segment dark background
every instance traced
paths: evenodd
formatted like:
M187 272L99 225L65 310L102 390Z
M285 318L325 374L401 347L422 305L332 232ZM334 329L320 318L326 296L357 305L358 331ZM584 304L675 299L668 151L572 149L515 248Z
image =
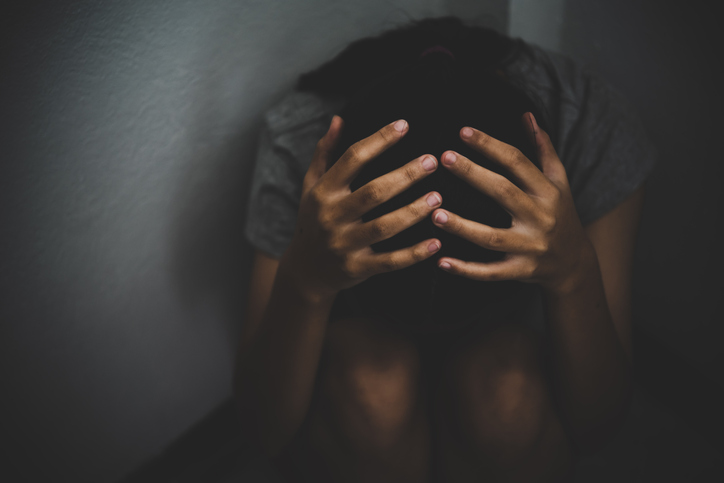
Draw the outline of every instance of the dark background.
M251 251L241 235L260 113L283 95L299 73L326 60L352 40L396 26L410 18L454 14L559 51L591 66L626 96L638 112L660 152L660 163L650 181L636 259L635 288L635 343L638 392L628 422L617 441L582 468L581 478L593 481L704 481L722 461L722 325L720 241L722 164L722 33L716 10L704 1L607 0L371 1L134 1L3 2L0 12L0 444L2 481L115 482L137 469L133 481L212 481L254 474L237 459L237 438L228 401L235 342L242 321Z

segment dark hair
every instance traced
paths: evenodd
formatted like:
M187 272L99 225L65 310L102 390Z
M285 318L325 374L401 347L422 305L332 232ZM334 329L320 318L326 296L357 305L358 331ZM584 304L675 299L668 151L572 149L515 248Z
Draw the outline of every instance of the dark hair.
M473 126L502 141L517 147L532 160L537 162L523 130L521 118L524 112L532 111L545 130L545 116L527 96L495 74L499 63L508 57L514 42L488 30L464 27L457 19L447 19L422 21L413 27L387 33L376 39L365 39L352 45L333 61L300 79L300 86L328 86L335 96L345 96L347 103L339 114L346 122L334 160L353 143L370 135L388 123L401 118L409 122L409 131L401 141L367 164L350 186L353 190L425 153L434 154L439 160L442 152L452 149L487 168L505 175L499 166L465 145L458 136L462 126ZM429 218L371 247L380 253L406 247L433 236L441 240L442 248L434 257L404 269L375 276L347 291L346 295L362 310L389 317L399 324L427 327L452 326L468 320L492 305L513 303L524 289L519 282L478 282L444 272L435 265L440 256L450 256L470 261L487 262L502 259L504 253L487 250L437 228ZM510 227L511 216L488 197L441 167L437 171L399 195L364 215L362 220L367 221L404 206L432 190L440 191L443 199L443 207L466 218L495 227ZM392 62L392 54L384 55L379 66L361 54L388 50L402 56L398 63ZM480 48L483 56L475 56L476 49L461 39L476 37L493 43ZM449 32L453 25L457 41L439 32ZM425 50L436 45L442 46L420 56ZM361 72L354 58L366 66ZM362 79L354 73L371 72ZM325 84L335 78L337 83Z
M457 17L444 17L419 20L397 29L385 32L378 36L360 39L352 43L333 59L314 70L300 76L297 83L297 90L314 92L324 97L334 97L347 99L369 84L407 64L416 62L423 51L436 45L440 45L453 52L458 61L480 71L488 71L495 70L511 60L524 45L520 40L508 38L490 29L479 27L468 27Z

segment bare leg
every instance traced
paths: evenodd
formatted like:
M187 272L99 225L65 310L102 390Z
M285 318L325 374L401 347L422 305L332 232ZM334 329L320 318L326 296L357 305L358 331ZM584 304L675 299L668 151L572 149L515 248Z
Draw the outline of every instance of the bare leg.
M413 342L368 319L358 318L347 318L330 323L327 334L314 396L308 417L294 441L278 462L283 473L290 481L329 482L426 482L430 480L430 435L425 404L422 394L419 353Z
M473 332L456 346L438 354L440 371L433 375L435 391L433 418L436 455L439 481L462 483L470 481L541 482L568 481L572 475L572 454L568 440L554 411L547 383L542 368L538 337L533 331L514 323L508 323L490 332Z

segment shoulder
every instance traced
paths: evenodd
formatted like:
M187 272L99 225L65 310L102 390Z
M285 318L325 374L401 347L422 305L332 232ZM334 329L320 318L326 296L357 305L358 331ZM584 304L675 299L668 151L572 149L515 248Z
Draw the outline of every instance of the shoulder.
M517 55L506 68L506 73L512 82L529 91L535 92L549 102L557 102L569 104L573 107L579 107L590 100L597 101L596 96L611 96L621 98L620 94L596 74L586 65L578 62L565 55L542 48L533 44L523 42Z
M636 112L622 94L588 67L562 55L525 43L506 71L510 80L539 104L548 117L548 123L553 131L552 139L557 152L566 170L582 223L591 222L610 210L637 189L653 169L657 156L657 152Z
M305 173L319 139L324 136L333 116L341 107L341 102L323 98L315 94L293 90L284 95L280 100L263 114L262 139L262 144L268 144L268 151L273 151L288 159L297 175L301 177Z
M511 81L523 90L542 106L549 118L549 122L556 131L554 142L557 148L565 150L567 142L571 136L584 134L575 128L582 122L595 122L599 129L612 128L617 125L625 124L634 126L639 124L638 116L622 94L588 66L572 59L565 55L547 50L532 44L524 43L519 53L506 70Z
M337 101L325 99L313 93L291 90L282 96L280 100L264 113L263 119L270 132L277 135L295 131L306 126L330 119L341 104Z

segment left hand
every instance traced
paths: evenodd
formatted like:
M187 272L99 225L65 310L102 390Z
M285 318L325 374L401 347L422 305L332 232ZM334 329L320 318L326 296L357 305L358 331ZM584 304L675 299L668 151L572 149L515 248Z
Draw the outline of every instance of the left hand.
M461 139L477 151L506 168L518 186L505 177L482 167L454 151L444 152L441 163L453 173L493 199L512 215L512 223L510 229L495 228L465 219L444 209L438 209L432 214L434 223L445 230L487 249L506 252L504 260L488 263L478 263L443 257L438 262L439 267L451 273L477 280L515 280L538 283L545 288L557 291L571 290L587 269L593 249L577 215L565 170L547 134L539 128L532 114L527 112L522 119L540 162L542 172L516 148L493 138L473 128L466 127L461 130Z

